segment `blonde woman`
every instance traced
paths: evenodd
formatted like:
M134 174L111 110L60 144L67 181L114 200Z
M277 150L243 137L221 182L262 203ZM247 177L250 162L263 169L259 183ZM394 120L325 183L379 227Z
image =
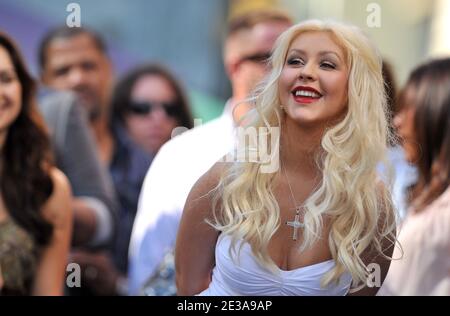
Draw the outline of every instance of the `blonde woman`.
M332 22L308 21L292 27L282 34L275 45L271 61L272 71L255 98L255 110L251 113L250 127L279 127L280 134L271 133L270 138L275 138L274 159L279 155L279 168L274 172L264 172L262 164L253 162L217 163L193 187L186 203L177 238L176 265L178 295L343 295L350 294L375 295L388 270L395 240L395 221L391 198L376 174L376 164L384 159L388 138L381 61L376 49L357 28Z

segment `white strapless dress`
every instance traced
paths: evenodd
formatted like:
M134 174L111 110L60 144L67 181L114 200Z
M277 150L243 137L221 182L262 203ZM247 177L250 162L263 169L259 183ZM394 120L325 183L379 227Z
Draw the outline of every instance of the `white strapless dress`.
M346 295L349 290L352 281L350 273L345 273L341 278L338 284L333 283L327 287L321 288L320 281L324 274L333 268L335 264L333 260L330 260L288 271L277 269L275 274L260 265L255 258L248 243L244 243L239 257L234 261L230 256L228 251L231 241L231 237L224 234L220 235L215 248L215 255L216 265L213 270L212 280L208 288L197 295L203 296L284 296L337 296ZM235 247L238 249L239 245Z

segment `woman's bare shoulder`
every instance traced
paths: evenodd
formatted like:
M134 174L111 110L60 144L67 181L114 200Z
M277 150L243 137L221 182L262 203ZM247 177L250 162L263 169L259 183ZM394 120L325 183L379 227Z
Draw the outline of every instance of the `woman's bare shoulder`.
M71 217L72 211L72 197L71 188L68 180L64 173L62 173L59 169L55 168L51 168L49 172L51 178L53 182L53 189L52 193L42 209L42 213L44 217L56 227L59 227L66 224Z

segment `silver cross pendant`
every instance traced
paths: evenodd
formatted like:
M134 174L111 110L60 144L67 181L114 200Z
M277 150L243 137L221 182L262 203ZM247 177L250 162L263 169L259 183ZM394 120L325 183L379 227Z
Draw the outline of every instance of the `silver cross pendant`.
M299 228L303 228L305 225L299 220L300 218L300 212L302 208L303 207L297 207L296 210L296 214L294 220L295 221L287 221L286 224L294 228L293 237L292 237L294 241L296 241L298 237L298 230Z

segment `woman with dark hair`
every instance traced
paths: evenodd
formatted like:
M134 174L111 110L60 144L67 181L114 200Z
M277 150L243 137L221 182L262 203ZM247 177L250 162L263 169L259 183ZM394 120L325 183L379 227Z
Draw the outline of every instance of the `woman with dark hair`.
M449 187L450 179L450 58L432 61L420 66L412 72L406 85L401 94L400 101L401 110L394 120L407 160L417 166L418 172L418 181L412 188L410 194L410 205L406 219L403 223L399 237L404 253L402 258L392 263L383 292L384 294L407 295L450 295L450 191ZM400 249L395 250L400 253L393 255L397 258L401 256Z
M192 121L187 100L181 86L175 78L168 70L158 65L150 64L138 67L129 73L117 84L112 100L110 123L110 127L115 140L114 154L109 168L120 204L119 217L113 253L114 267L109 257L105 258L101 256L90 256L78 257L76 262L81 262L82 266L96 267L98 271L104 271L105 278L109 279L104 288L97 290L97 294L126 294L126 279L128 268L128 249L141 187L152 158L163 144L170 139L173 129L179 126L192 128ZM88 280L94 287L98 284L97 280Z
M72 218L70 186L65 176L53 166L48 137L42 119L38 113L34 102L35 84L26 69L19 52L13 42L5 35L0 33L0 295L62 295L72 225Z
M183 90L179 82L168 70L161 66L156 64L149 64L138 67L123 78L116 87L112 102L112 122L114 127L117 123L123 124L131 138L146 151L150 154L156 154L161 146L170 139L174 128L181 127L192 128L192 118L187 99Z
M384 165L379 165L379 171L386 177L392 176L393 180L392 195L394 204L397 210L398 222L399 223L403 220L406 214L407 206L407 188L417 180L417 172L415 166L408 162L405 157L404 150L397 140L397 136L389 138L388 157L392 169L388 171ZM389 130L391 135L396 135L393 120L399 109L397 105L398 99L397 87L393 68L391 64L385 60L383 60L382 71L387 100L387 113ZM391 174L388 172L394 172Z
M115 188L120 205L118 212L119 221L116 230L116 236L112 253L112 259L103 254L97 255L78 255L76 259L82 266L96 269L100 274L95 278L87 278L86 282L95 289L97 295L127 295L128 250L140 192L145 176L153 157L164 143L170 139L173 129L179 126L192 128L192 121L185 95L180 85L173 75L161 66L151 64L136 68L119 81L114 90L111 107L110 128L115 141L112 159L108 166ZM100 283L99 279L106 280Z

